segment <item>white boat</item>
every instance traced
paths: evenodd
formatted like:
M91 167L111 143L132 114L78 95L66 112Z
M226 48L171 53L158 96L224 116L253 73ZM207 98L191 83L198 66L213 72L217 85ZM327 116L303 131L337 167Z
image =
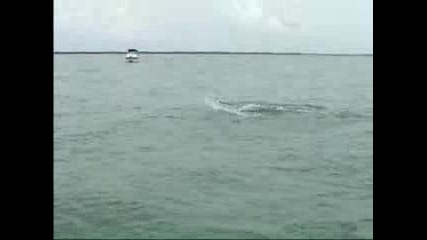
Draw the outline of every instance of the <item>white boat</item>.
M138 50L134 49L128 49L128 51L125 58L127 62L135 62L139 59L138 54Z

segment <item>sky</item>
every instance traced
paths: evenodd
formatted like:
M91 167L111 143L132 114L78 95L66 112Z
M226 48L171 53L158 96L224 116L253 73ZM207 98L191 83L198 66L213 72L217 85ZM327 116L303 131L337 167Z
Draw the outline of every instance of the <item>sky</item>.
M54 51L125 51L129 48L135 48L141 51L207 51L284 52L335 53L373 53L373 0L54 0Z

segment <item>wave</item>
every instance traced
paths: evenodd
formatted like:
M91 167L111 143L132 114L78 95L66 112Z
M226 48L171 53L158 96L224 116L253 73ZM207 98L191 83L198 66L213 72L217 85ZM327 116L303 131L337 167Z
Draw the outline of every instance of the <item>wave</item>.
M283 114L313 114L317 117L322 119L333 118L338 119L341 121L367 120L372 121L373 115L371 114L351 111L348 109L329 109L321 105L309 104L286 104L272 103L260 101L236 101L224 100L224 98L208 96L210 97L205 97L205 104L211 107L215 110L246 117L263 116L267 116Z
M205 103L213 108L213 109L230 113L243 116L258 116L268 114L277 114L289 112L294 113L303 113L318 112L326 109L325 107L316 105L308 104L282 104L272 103L257 101L227 101L217 97L205 97Z
M205 100L205 104L212 107L215 111L216 110L222 111L238 115L246 116L247 114L243 113L245 112L240 112L239 109L229 104L224 104L219 98L211 97L206 97Z
M369 114L361 114L349 111L350 110L345 110L335 113L335 116L340 119L346 120L347 119L365 119L372 118L373 116Z

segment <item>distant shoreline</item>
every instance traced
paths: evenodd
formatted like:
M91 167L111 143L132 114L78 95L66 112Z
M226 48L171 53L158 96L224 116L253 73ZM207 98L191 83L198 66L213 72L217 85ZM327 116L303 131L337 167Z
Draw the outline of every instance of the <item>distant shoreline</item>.
M308 55L331 56L373 56L373 54L350 54L342 53L344 54L324 53L294 53L264 52L232 52L210 51L163 51L165 52L157 51L139 51L138 54L170 54L193 55L197 55L195 54L204 55ZM54 54L82 54L80 55L87 54L126 54L126 52L120 51L104 51L100 52L94 51L54 51Z

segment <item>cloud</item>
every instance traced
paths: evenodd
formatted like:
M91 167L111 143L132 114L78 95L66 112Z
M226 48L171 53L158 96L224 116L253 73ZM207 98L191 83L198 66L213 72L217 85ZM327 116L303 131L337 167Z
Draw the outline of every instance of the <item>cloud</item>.
M315 51L327 52L332 49L372 48L372 0L208 0L71 0L54 0L54 46L56 50L94 51L126 49L130 46L150 50L212 50L235 51L298 51L305 48Z
M240 24L247 28L256 30L265 29L273 31L293 31L298 30L299 23L298 14L299 11L298 4L293 3L296 1L288 0L233 0L233 7L235 15Z

